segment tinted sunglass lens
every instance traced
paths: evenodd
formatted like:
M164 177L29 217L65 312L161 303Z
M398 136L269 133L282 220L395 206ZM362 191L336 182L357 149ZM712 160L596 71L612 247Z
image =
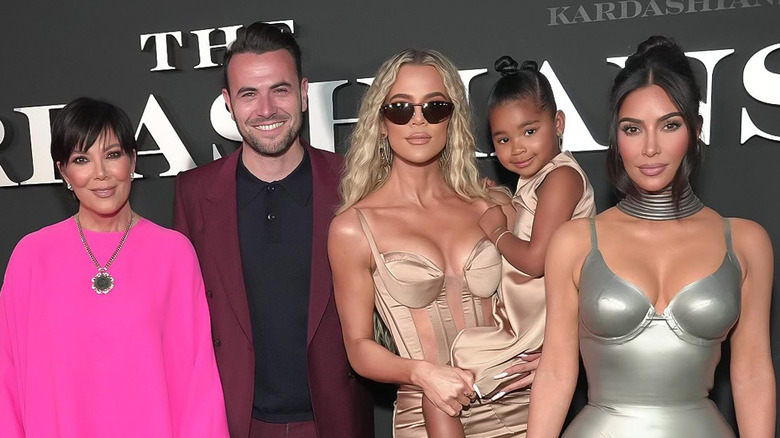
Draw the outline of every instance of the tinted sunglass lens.
M430 102L422 106L422 111L423 115L428 122L428 123L435 124L441 123L451 115L453 111L453 104L449 102L445 102Z
M402 102L388 104L383 107L383 116L391 122L399 125L403 125L409 122L414 115L414 107L413 105L403 102Z
M449 117L453 113L454 106L451 102L441 101L435 101L422 104L413 104L406 102L397 102L388 104L382 107L382 113L386 119L395 124L402 125L406 124L414 117L415 107L420 105L423 116L428 123L435 124L441 123Z

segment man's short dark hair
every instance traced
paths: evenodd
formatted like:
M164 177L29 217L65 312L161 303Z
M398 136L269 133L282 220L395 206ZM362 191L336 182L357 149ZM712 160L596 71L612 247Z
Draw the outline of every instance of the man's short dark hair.
M229 46L225 53L223 60L223 74L224 88L229 90L228 83L228 70L230 61L235 54L246 53L251 53L259 55L278 50L286 50L294 58L297 74L300 81L302 77L301 58L301 50L295 39L287 26L260 22L255 22L244 28L238 30L236 40Z

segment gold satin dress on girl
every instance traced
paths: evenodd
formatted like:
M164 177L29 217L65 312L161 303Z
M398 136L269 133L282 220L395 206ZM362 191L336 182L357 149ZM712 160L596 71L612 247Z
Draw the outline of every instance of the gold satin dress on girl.
M493 313L494 325L464 329L453 343L451 355L453 365L471 371L475 374L476 384L483 396L488 399L500 391L507 384L511 383L513 378L497 380L493 377L520 360L517 356L522 353L539 351L542 347L545 324L545 290L543 277L534 278L522 272L502 258L502 275L498 293L493 300ZM565 166L573 169L582 177L583 193L573 212L572 219L591 217L596 214L593 189L584 172L569 152L561 152L529 179L520 179L512 203L517 212L511 232L522 240L530 241L538 199L537 191L552 170ZM521 414L524 432L527 419L530 387L511 393L524 403Z

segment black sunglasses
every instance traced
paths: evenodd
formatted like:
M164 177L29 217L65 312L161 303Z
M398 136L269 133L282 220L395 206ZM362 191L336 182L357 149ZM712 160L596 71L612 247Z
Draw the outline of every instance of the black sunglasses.
M415 107L421 107L422 114L426 121L431 124L437 124L442 122L450 117L454 109L454 103L445 101L432 101L420 104L414 104L407 102L395 102L389 103L381 107L381 111L386 119L395 124L402 125L406 124L414 117Z

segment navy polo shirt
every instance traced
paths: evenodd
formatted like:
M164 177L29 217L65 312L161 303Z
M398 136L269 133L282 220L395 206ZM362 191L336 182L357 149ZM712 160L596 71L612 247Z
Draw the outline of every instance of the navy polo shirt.
M313 419L307 374L307 328L311 273L312 229L313 225L312 172L309 156L305 152L302 161L287 177L278 181L268 182L258 179L239 161L236 178L237 184L238 227L241 257L252 328L255 357L255 378L253 418L266 422L281 423L308 421Z

